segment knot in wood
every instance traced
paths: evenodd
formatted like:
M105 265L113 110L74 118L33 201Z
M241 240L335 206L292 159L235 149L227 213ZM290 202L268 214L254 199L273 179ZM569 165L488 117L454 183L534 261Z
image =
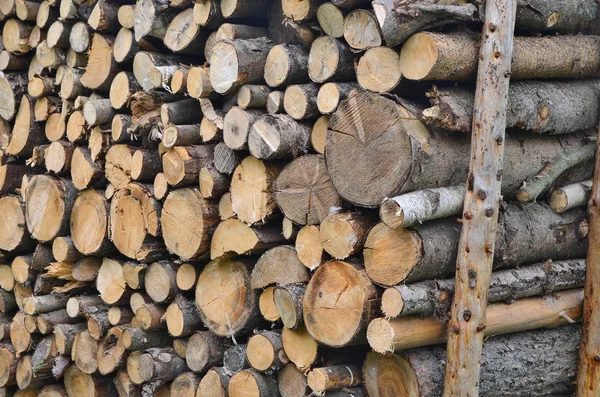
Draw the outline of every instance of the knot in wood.
M600 362L600 355L596 354L594 357L594 360L598 362Z
M452 327L450 327L449 330L450 332L454 332L453 333L458 335L460 333L460 329L458 327L454 326Z
M486 329L487 326L483 324L479 324L477 327L477 332L480 332Z
M463 319L468 322L471 319L472 315L471 311L469 310L465 310L463 313Z
M489 22L488 27L490 31L491 32L495 32L497 28L497 27L494 23L490 23Z
M465 219L470 220L474 217L473 216L470 212L465 212L464 217Z
M487 197L487 192L485 190L481 189L478 193L478 197L482 200L485 200Z
M492 216L494 213L494 209L491 207L487 207L489 208L486 208L485 212L485 216L488 217L492 217Z

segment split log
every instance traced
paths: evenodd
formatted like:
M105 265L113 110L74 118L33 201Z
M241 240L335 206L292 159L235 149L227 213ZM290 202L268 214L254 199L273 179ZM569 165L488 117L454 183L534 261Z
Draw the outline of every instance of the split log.
M354 343L364 338L367 325L379 310L378 294L377 289L368 278L365 270L359 265L347 262L337 261L331 261L319 267L310 280L307 287L303 305L303 315L307 329L314 338L324 344L334 347L340 347ZM334 329L325 325L334 320L339 326ZM348 300L351 294L353 296L351 304Z
M234 217L220 223L215 230L211 242L210 255L212 259L217 259L229 253L233 253L238 255L249 254L255 254L263 252L270 248L282 244L285 240L281 232L281 225L274 224L261 227L250 227Z
M362 250L366 237L375 221L369 213L353 212L341 212L337 213L331 213L321 222L320 229L321 242L324 250L334 258L339 259L344 259L350 256L357 254Z
M541 328L551 328L571 323L582 316L582 305L583 291L580 289L561 292L552 296L519 300L511 304L498 303L490 305L487 309L486 326L483 332L485 336L519 332ZM367 332L367 336L370 346L379 353L386 353L416 347L442 343L448 338L448 326L445 320L441 320L434 317L421 318L417 317L402 317L394 320L388 320L383 318L375 319L370 323Z
M212 164L214 157L214 145L194 145L196 146L173 147L162 156L163 171L169 185L176 187L180 187L193 185L197 185L199 173L202 167Z
M216 367L210 369L202 379L200 382L197 393L203 396L210 397L214 397L225 396L226 392L229 382L231 376L225 368L221 367Z
M511 302L515 300L557 291L579 288L583 287L583 282L585 275L585 260L571 260L569 261L549 261L512 270L502 270L492 273L488 299L489 303L504 302ZM399 285L386 289L382 296L381 304L383 314L388 318L394 318L407 315L428 316L434 315L438 317L444 316L449 312L454 290L454 280L446 279L447 280L426 281L405 285Z
M251 284L253 289L264 288L273 285L285 285L297 283L307 282L309 278L308 271L300 262L294 248L288 245L282 245L270 249L261 256L256 263L252 272Z
M495 336L486 340L483 347L480 392L480 396L492 396L499 392L516 396L569 395L574 393L574 369L576 365L578 347L580 340L580 325L569 325L552 329L523 332ZM365 387L370 396L382 397L388 391L392 393L406 393L417 396L442 396L446 350L440 346L414 349L403 352L402 357L395 355L385 356L370 352L364 365ZM522 372L515 372L514 369L533 360L544 364ZM507 362L514 363L506 367Z
M515 127L539 133L556 134L567 133L594 128L598 123L598 109L600 101L600 96L597 88L600 83L596 80L556 82L532 81L518 81L510 84L507 109L507 127ZM469 89L454 87L435 88L427 94L433 107L423 110L424 120L444 128L458 131L467 132L471 131L474 98L473 92ZM575 105L566 108L562 107L563 99Z
M71 161L71 179L75 187L80 190L101 185L106 181L103 167L104 163L101 161L94 162L91 157L91 153L89 149L85 147L75 147Z
M237 94L237 102L238 106L242 109L255 108L264 108L266 105L268 96L271 92L270 88L264 85L243 85L239 90ZM267 64L269 59L267 58Z
M347 44L341 40L326 36L322 36L315 40L312 44L309 55L308 62L308 72L311 80L317 83L322 83L333 80L338 81L349 81L355 79L355 73L353 65L353 54Z
M221 259L213 261L206 265L199 277L196 289L196 304L202 319L206 327L217 335L225 337L246 333L253 329L261 318L258 312L258 293L250 287L250 267L253 263L247 259L238 258L234 259ZM215 283L223 287L218 290L207 287Z
M273 293L273 299L278 312L280 314L283 325L287 328L295 329L299 327L303 324L303 313L302 304L306 289L306 284L288 284L290 285L278 286Z
M94 6L87 20L88 24L93 30L103 32L117 32L121 27L118 21L118 12L119 6L111 3L105 0L99 0Z
M583 78L600 76L599 45L600 38L595 36L562 36L560 37L520 37L515 40L511 75L511 79ZM478 49L476 45L478 37L469 33L451 34L440 34L428 32L414 34L403 46L400 55L400 66L404 77L413 80L445 80L462 81L475 79L477 71Z
M222 363L225 349L225 339L218 337L209 331L197 331L189 338L185 356L185 358L187 365L192 371L200 373L204 372L208 369Z
M392 228L403 227L411 227L432 220L444 218L460 214L463 208L463 204L465 191L465 186L460 186L423 190L407 193L396 197L385 199L381 205L379 213L382 220L387 226Z
M259 309L260 313L264 319L270 322L276 322L280 320L280 316L275 305L274 299L273 295L275 288L274 286L269 286L262 291L259 298Z
M8 195L0 198L0 249L9 252L18 253L28 251L36 245L27 232L25 222L25 213L26 209L25 205L19 196Z
M291 117L286 115L264 114L253 124L248 137L248 147L251 154L258 159L266 160L270 160L288 157L295 157L308 151L310 135L310 126L306 124L296 121Z
M276 382L274 378L262 374L252 369L247 369L234 374L231 378L228 387L228 395L231 397L241 397L247 395L249 391L254 395L258 397L275 397L279 395Z
M240 40L227 40L219 42L214 46L212 50L210 70L210 78L211 84L216 92L223 94L231 93L235 89L245 84L250 84L259 83L263 80L264 68L268 54L273 45L270 41L264 38ZM255 10L259 8L257 4L251 7Z
M308 84L296 85L291 85L286 88L284 96L284 109L286 113L296 120L303 120L316 117L319 113L317 106L317 94L319 90L319 86L313 83Z
M280 44L273 47L270 51L266 60L264 71L264 78L267 84L271 87L281 87L293 84L304 84L310 82L308 74L308 58L309 54L305 47L300 45Z
M300 229L296 238L295 247L300 262L309 269L313 270L323 263L324 259L324 252L321 240L320 230L318 225L306 225Z
M460 224L453 220L441 220L417 226L416 231L402 228L392 229L380 224L376 225L368 234L364 253L365 265L370 278L375 282L382 285L396 285L403 281L412 282L428 279L441 278L451 275L455 267L457 245L460 233ZM494 268L508 267L541 261L550 258L557 260L577 258L585 256L587 229L584 212L576 209L560 215L544 204L532 204L522 209L510 203L500 215L495 247ZM440 244L440 235L445 235L443 242L450 244L444 249Z
M285 354L281 339L281 333L276 331L264 331L253 336L248 340L246 353L247 355L248 361L253 368L259 371L266 372L274 370L277 370L290 361Z
M124 188L117 191L111 201L109 221L109 235L115 246L125 256L144 262L151 262L162 257L164 253L164 244L158 238L159 233L160 205L151 195L150 191L143 184L131 183Z
M81 192L75 201L71 215L70 222L70 228L72 241L75 248L81 253L85 255L95 255L102 256L109 253L112 247L108 238L108 225L109 203L101 192L89 189Z
M592 181L585 181L579 183L571 184L555 190L550 194L549 203L550 207L557 213L562 213L570 209L586 205L588 202L592 185Z
M330 119L325 156L328 170L336 189L344 199L362 206L379 206L385 198L416 190L442 186L455 186L463 184L467 178L468 168L468 138L455 135L446 135L443 131L426 129L422 123L405 108L376 94L355 91L344 101ZM546 161L564 152L583 146L585 142L579 134L569 134L552 137L507 135L505 145L505 168L503 174L503 195L508 198L513 196L524 180L531 174L531 169L541 169ZM576 168L566 173L563 177L570 181L589 179L590 168L585 173ZM362 125L368 125L374 128L364 129L351 120L360 120ZM372 144L374 138L379 142L385 141L386 145ZM396 156L387 156L389 150L393 150ZM356 154L351 158L347 156L349 150ZM376 163L371 163L373 158L379 159ZM381 120L388 121L382 125ZM406 155L399 155L407 151ZM436 168L429 169L430 165ZM354 139L359 136L364 138Z
M244 110L239 107L234 107L226 113L223 122L223 141L231 150L243 150L248 149L248 142L250 131L257 120L263 116L264 112L260 110L256 110L248 109Z
M89 61L85 72L81 78L81 83L86 87L95 90L108 92L113 79L119 71L116 63L112 56L113 40L96 32L93 36L90 50Z
M23 73L6 73L0 77L0 91L2 94L2 100L0 108L0 117L7 121L12 120L20 108L21 99L26 91L25 89L27 85L27 76Z

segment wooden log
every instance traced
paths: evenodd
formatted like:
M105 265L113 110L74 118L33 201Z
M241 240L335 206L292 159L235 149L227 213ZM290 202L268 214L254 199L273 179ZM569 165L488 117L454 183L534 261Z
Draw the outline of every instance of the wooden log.
M147 36L155 37L162 40L166 35L168 26L170 22L175 15L175 10L169 8L169 3L164 0L146 0L135 4L134 21L133 29L135 33L135 40L139 41Z
M262 37L268 36L268 31L265 27L238 24L224 23L217 29L215 39L218 41L226 40L247 39L261 38Z
M223 17L227 19L238 18L254 18L263 19L265 18L268 2L264 0L259 0L253 4L243 0L225 0L221 2L221 13Z
M260 228L256 227L253 228L234 218L230 218L220 223L215 230L211 243L210 255L213 260L221 257L228 253L234 253L239 255L263 252L272 247L282 244L285 240L281 233L281 225L274 224L265 226Z
M302 84L310 82L308 75L308 52L304 47L300 45L278 44L271 49L267 57L264 70L264 78L267 84L272 87L280 87L295 84Z
M282 170L274 184L275 199L279 207L287 218L300 225L317 224L326 218L332 208L341 206L341 200L335 189L327 172L324 158L319 155L305 155L294 160Z
M144 262L151 262L162 257L164 253L164 244L158 239L159 231L159 219L161 206L151 195L150 191L143 185L135 183L130 183L123 189L117 191L113 197L111 203L109 221L109 234L116 248L126 256Z
M255 157L262 160L275 159L289 157L295 157L300 154L305 153L308 149L310 134L310 128L308 125L294 121L290 116L282 115L264 114L253 124L248 137L248 147L251 154Z
M247 359L247 348L246 344L241 344L231 346L225 351L223 359L223 367L231 373L234 374L250 367L250 365Z
M254 395L258 397L274 397L279 395L275 379L262 374L255 370L251 369L247 369L234 374L230 379L228 387L228 395L231 397L241 397L245 395L250 391Z
M178 288L182 291L189 291L194 289L196 282L198 274L197 270L194 263L183 263L177 270L176 279L176 283Z
M235 215L233 211L231 201L231 197L230 193L226 193L220 198L218 206L220 219L223 221L234 217Z
M59 141L54 141L49 146L45 153L45 165L47 170L56 174L66 174L70 173L72 156L75 148L73 144L69 142Z
M265 332L257 333L248 340L246 355L247 354L248 361L253 368L259 371L264 372L278 369L290 361L284 353L281 337L281 333L276 331L263 331Z
M198 176L201 168L212 163L214 156L214 145L197 145L193 146L189 146L173 147L162 156L163 171L170 186L177 187L182 187L186 186L197 185L198 181Z
M96 32L93 36L90 50L89 61L85 72L81 78L81 83L86 87L95 90L108 92L113 79L119 71L118 67L112 56L112 52L113 40Z
M541 390L545 393L572 394L574 387L574 374L573 369L576 364L578 347L580 339L580 328L577 324L552 329L531 331L497 336L486 340L483 350L480 393L489 396L499 389L509 393L535 394ZM415 395L442 396L443 380L446 352L444 347L433 347L408 350L402 356L394 355L385 356L374 353L368 355L364 366L365 378L365 387L371 396L382 396L384 390L401 393L406 391ZM511 370L539 355L545 357L555 356L548 363L524 372L516 373ZM500 364L508 361L515 363L509 367Z
M548 201L551 208L558 213L562 213L570 209L586 205L589 199L592 183L591 181L585 181L579 183L571 184L555 190L551 193Z
M31 334L28 333L26 327L25 329L24 321L26 314L22 312L17 312L13 318L10 328L10 341L16 352L20 357L22 353L29 351L34 341Z
M90 334L86 329L85 331L78 333L73 340L71 353L72 359L77 367L84 373L89 374L93 374L98 369L97 355L98 347L98 343Z
M64 376L65 389L68 395L73 396L77 395L86 396L101 396L114 397L118 395L114 385L111 379L107 377L103 377L96 375L90 375L81 370L76 365L71 365L67 370Z
M557 291L579 288L583 286L585 264L583 260L568 260L570 261L545 262L524 267L518 269L502 270L492 273L488 301L492 303L501 302L511 302L515 300ZM398 285L386 289L382 295L381 305L383 314L388 318L394 318L407 315L430 316L444 316L449 312L454 290L454 279L432 281L424 281L407 285Z
M23 201L19 196L11 195L0 197L0 249L8 252L12 252L16 253L28 251L35 245L26 229L25 222L25 213L26 209Z
M131 169L132 157L135 152L135 148L134 147L122 144L111 145L106 153L105 162L105 175L109 182L118 189L125 187L131 180ZM96 155L102 150L96 150ZM95 160L94 152L91 157Z
M175 378L171 385L170 392L172 395L176 395L184 397L194 397L196 393L200 380L200 376L192 372L187 372L180 375Z
M322 392L360 385L362 382L362 372L360 366L354 365L339 365L337 366L325 367L313 369L307 376L307 381L310 388L315 392Z
M71 28L69 38L69 45L75 52L80 53L84 53L90 48L91 40L91 33L89 25L85 22L81 21L75 23Z
M331 213L321 222L320 229L321 242L324 250L336 259L343 259L356 254L362 250L367 234L376 221L373 218L369 213L353 212L340 212L338 213Z
M58 21L53 22L48 29L46 37L46 42L47 46L51 49L56 48L61 48L68 49L70 45L70 37L72 28L72 24L64 21Z
M107 258L103 258L102 264L99 270L96 282L96 288L100 294L101 299L108 304L113 304L122 298L126 290L126 284L123 272L123 264L121 261Z
M111 138L117 143L124 143L130 141L130 135L128 130L132 123L132 118L130 115L120 114L116 114L113 118L111 125ZM111 98L111 106L115 107L112 100Z
M187 365L193 372L203 373L208 369L222 363L224 354L226 347L224 339L216 336L209 331L197 331L189 338L185 358Z
M115 38L115 46L113 50L113 55L116 62L121 64L130 62L138 52L143 50L152 51L157 51L157 49L149 42L143 39L139 42L135 40L134 33L131 29L121 28Z
M319 86L313 83L309 84L297 85L291 85L286 88L284 96L284 109L286 113L296 120L312 119L319 114L316 97L319 90Z
M22 0L17 0L15 3L15 11L16 15L20 20L25 21L29 21L36 22L36 15L41 4L37 2L33 2Z
M40 314L37 318L37 327L42 334L46 335L54 332L55 328L57 330L59 325L68 324L77 324L83 320L79 317L73 318L69 317L65 309L61 309L54 311ZM57 338L55 335L55 339Z
M229 373L225 368L221 367L214 367L209 370L199 383L198 392L200 395L210 397L216 397L226 395L226 391L228 386L231 375Z
M97 354L98 368L98 372L102 375L106 375L115 371L124 365L128 354L122 342L123 336L123 328L117 326L110 329L99 345Z
M164 346L168 344L171 338L165 330L153 330L149 331L133 326L125 326L123 329L122 344L129 350L133 352L148 349L148 348Z
M204 167L200 170L199 179L200 192L203 198L208 199L215 199L220 198L223 194L228 193L231 180L228 176L217 171L217 169L213 166Z
M42 97L37 99L35 103L34 112L34 117L35 121L46 121L52 113L60 113L62 110L62 101L58 97L54 96L48 96L46 97Z
M192 98L208 98L211 94L213 92L213 88L211 84L209 68L206 66L195 66L190 68L187 79L186 85L187 91Z
M100 258L92 257L84 257L79 260L73 264L71 276L77 281L88 282L96 280L102 261Z
M119 6L104 0L100 0L95 4L87 20L88 24L93 30L101 32L118 32L121 27L118 21L118 12Z
M128 375L133 383L140 386L143 382L139 374L139 359L143 351L134 351L130 353L130 354L127 360L127 367L126 365Z
M496 303L489 306L487 312L486 328L481 332L488 336L519 332L543 328L551 328L571 323L582 316L582 303L583 291L579 289L560 292L554 296L519 300L511 304ZM369 325L367 336L369 343L374 350L380 353L392 352L396 349L404 349L441 343L445 341L448 335L448 331L446 322L433 317L424 318L412 317L405 317L393 320L388 320L381 318L373 320Z
M161 172L156 174L153 184L154 191L154 195L156 199L160 200L164 199L167 195L170 187L163 172Z
M262 292L259 297L259 309L260 313L264 319L270 322L277 322L280 320L280 316L275 305L273 295L275 288L274 286L270 286L265 288Z
M0 91L2 94L2 100L0 108L0 117L7 121L12 120L15 116L20 108L21 99L25 91L27 76L22 73L5 73L0 79Z
M243 150L248 149L248 138L253 125L264 113L263 111L259 110L248 109L244 110L239 107L234 107L226 113L223 122L223 141L231 150Z
M319 4L317 1L311 0L291 1L293 0L282 0L282 6L283 12L286 17L291 19L297 22L307 21L314 18L316 16L317 8Z
M291 246L283 245L271 249L266 252L260 257L252 271L251 282L251 286L255 289L264 288L271 285L285 285L303 282L307 282L309 278L308 270L299 262L295 249Z
M141 387L133 382L129 376L126 369L121 369L113 380L116 390L119 396L132 397L141 397Z
M144 330L157 330L166 328L166 323L163 318L166 313L166 308L164 305L160 305L152 303L146 303L135 311L135 324L140 327Z
M177 125L187 125L200 122L201 118L201 112L199 103L195 98L191 98L180 101L163 104L160 109L161 115L161 121L165 127L170 124ZM185 143L185 141L179 142L175 141L171 146L175 146L175 142L179 146L184 146L202 143L198 142L200 137L197 133L197 139L193 141L197 143ZM163 136L167 133L165 132Z
M111 123L113 118L115 114L113 108L112 108L110 99L96 99L94 100L88 100L85 104L83 108L83 114L88 126L92 127L101 125L105 125Z
M354 79L355 73L353 66L353 54L348 45L341 40L326 36L322 36L315 40L312 44L309 55L308 62L308 72L311 80L317 83L322 83L333 80L338 81L349 81Z
M105 164L101 161L94 162L91 158L91 153L89 149L84 147L76 147L73 153L71 161L71 178L75 187L81 190L85 189L89 187L94 187L102 184L105 180L104 170L103 165Z
M61 82L60 93L61 97L65 99L74 99L78 97L87 93L88 91L81 80L84 74L82 70L73 68L69 68L64 70L64 74Z
M17 384L20 389L38 389L49 382L49 379L52 378L52 362L42 362L36 373L34 373L34 362L33 364L34 357L28 355L21 357L17 366ZM39 347L44 345L38 345Z
M283 107L284 97L284 91L274 91L269 94L267 98L266 109L268 113L272 114L283 113L284 109Z
M174 71L170 81L170 88L172 92L176 94L179 93L187 93L186 89L187 87L187 80L190 69L190 67L185 66L181 66L176 70Z
M580 210L574 210L558 215L545 204L534 204L522 209L510 204L500 215L494 262L495 267L513 267L518 264L534 263L550 257L556 260L580 258L586 250L585 237L587 230L581 229L584 215ZM416 228L419 235L409 229L391 229L379 224L370 232L366 242L365 265L371 278L377 283L384 285L395 285L404 280L411 282L427 279L445 277L453 272L455 260L455 247L449 250L443 249L437 253L451 253L447 266L443 255L434 260L435 265L426 270L423 266L417 271L418 266L409 265L406 267L394 265L396 255L406 255L407 263L427 263L434 251L434 246L439 248L439 240L433 245L423 237L429 234L429 229L435 227L436 240L442 234L448 237L454 235L452 245L456 247L460 232L460 226L453 220L426 223ZM407 243L408 252L400 246ZM381 248L388 254L374 258L383 252ZM526 248L522 245L524 241L529 241ZM378 265L385 263L386 270ZM391 284L386 283L393 280L398 281ZM532 225L530 230L524 225ZM513 238L509 239L505 238L510 234Z
M567 133L594 128L598 122L598 109L599 97L597 93L598 80L586 80L584 81L558 82L526 81L517 81L510 85L507 109L507 126L519 128L539 133L556 134ZM435 89L427 93L433 107L423 110L424 120L447 129L467 132L471 132L474 96L471 90L455 87ZM563 109L557 97L570 101L578 101L576 115L571 108Z
M164 303L172 301L178 292L176 282L177 265L169 261L159 261L151 264L145 272L145 278L144 283L146 292L155 303Z
M18 361L15 350L12 345L7 343L0 344L0 356L3 360L0 360L0 384L3 387L14 385L16 384L16 372Z
M4 314L8 314L18 309L15 295L8 292L9 291L0 290L0 311ZM0 336L2 336L1 340L7 339L9 335L10 323L8 322L2 322L2 324L0 327Z
M41 2L37 12L36 19L36 26L41 29L46 28L56 20L58 19L59 15L58 11L50 2L45 0Z
M268 54L273 45L270 41L264 38L240 40L227 40L219 42L214 46L212 50L210 70L210 78L211 84L216 92L223 94L231 93L235 89L240 86L246 84L260 83L263 80L264 68Z
M101 256L107 254L111 251L112 245L110 244L107 227L108 225L109 203L101 192L89 189L81 192L75 201L71 215L70 224L71 236L73 244L78 251L85 255L97 255Z
M123 325L130 324L134 316L134 314L129 308L113 306L108 309L108 320L110 324L114 326L119 325Z
M311 393L307 383L306 376L303 372L298 369L294 363L288 363L278 372L278 388L282 397L297 397L304 396Z
M15 284L14 276L10 266L6 264L2 264L0 267L0 288L9 292L14 290Z
M341 101L345 99L353 89L357 88L356 83L326 83L320 87L316 101L318 109L321 114L328 115L336 111Z
M385 199L380 208L380 217L387 226L392 228L403 227L411 227L432 220L444 218L459 214L463 208L465 190L465 186L455 186L453 187L421 190L404 194L396 197Z
M31 60L31 56L26 55L24 56L15 55L5 50L0 53L0 70L5 71L21 70L26 69L29 64Z
M355 50L367 50L371 48L381 46L383 41L378 22L375 14L372 10L356 9L347 14L344 20L344 37L347 43Z
M598 43L599 38L595 36L565 36L563 37L521 37L515 40L511 78L516 80L525 79L554 78L574 78L597 77L600 73L600 62L597 61ZM406 41L400 54L400 66L404 77L413 80L471 80L475 78L477 67L477 48L472 46L478 41L476 36L469 34L458 34L440 35L429 32L422 32L416 34ZM427 55L423 56L425 52L434 56L435 60ZM558 57L548 55L550 54L562 54ZM578 60L577 65L573 64L574 59Z
M364 269L359 265L347 262L337 261L331 261L319 267L309 282L307 287L303 305L303 312L306 328L315 339L324 344L334 347L341 347L358 341L364 338L367 325L379 310L377 295L377 289L368 278ZM324 325L329 321L336 321L340 326L333 329ZM352 294L355 298L351 304L343 298L348 294ZM338 306L337 302L346 302ZM328 318L327 322L322 319ZM352 311L348 310L352 306Z
M321 240L320 230L318 225L306 225L300 229L296 238L295 247L300 262L309 269L313 270L319 266L324 260L324 252Z
M214 165L217 170L221 173L227 175L231 175L242 160L243 159L241 154L229 148L224 142L220 142L215 146L214 155Z
M164 42L167 48L177 53L196 53L202 50L206 42L207 37L203 30L193 20L193 8L188 8L175 16L171 21L165 33Z
M206 327L219 336L233 336L245 333L253 329L261 318L258 312L258 293L250 287L250 267L252 262L246 259L237 259L223 259L212 261L206 265L199 277L197 284L195 301L201 317ZM219 290L206 287L218 281L223 287ZM241 284L244 288L238 288Z
M67 312L70 317L76 317L85 312L85 307L100 307L105 305L100 296L96 295L85 295L83 296L76 296L69 298L66 307Z
M325 156L328 170L336 189L345 200L365 206L379 206L385 197L393 197L401 193L441 186L456 186L464 183L468 173L467 139L463 140L455 134L450 136L441 131L433 129L429 130L409 111L405 108L374 94L356 91L350 94L330 119ZM505 170L503 174L503 193L505 197L513 197L516 191L530 174L532 169L540 169L548 159L585 144L577 134L569 134L550 138L528 135L526 140L517 139L519 135L507 135L505 145ZM364 145L353 137L360 133L352 119L362 119L362 124L376 127L364 132ZM390 145L396 147L400 154L404 148L413 147L406 157L394 155L387 166L382 161L388 162L384 153L391 149ZM581 175L577 169L570 170L571 175L564 177L571 182L588 179L590 170L587 166L587 175ZM376 136L379 141L388 135L385 146L369 144ZM379 158L377 166L370 165L368 158ZM340 176L347 170L348 181L344 182ZM362 155L347 157L348 150ZM384 118L390 121L384 126L379 122ZM443 153L437 150L442 141L444 146ZM435 163L435 171L426 165ZM410 163L410 170L400 163ZM364 184L359 182L363 177L369 182ZM438 160L443 161L446 165L442 167ZM540 152L542 146L546 147Z
M296 329L283 328L282 333L282 341L286 355L287 355L291 362L295 364L301 371L305 372L311 368L318 358L318 353L319 343L309 334L304 325L302 325Z
M139 373L141 378L146 382L150 381L164 383L172 380L182 373L186 371L185 361L181 358L177 356L172 348L149 348L140 356L139 363Z
M256 108L264 108L266 105L268 96L271 92L270 88L264 85L243 85L239 90L237 96L237 104L241 109ZM267 60L268 63L268 57Z
M273 296L274 302L283 324L285 328L296 329L303 324L303 315L302 304L306 288L306 284L288 284L290 285L278 286L275 290Z
M130 174L131 178L139 182L152 182L158 172L162 169L160 155L157 151L149 149L137 149L131 159L131 170Z
M29 36L33 28L33 25L28 24L16 19L9 19L4 22L2 34L2 41L5 49L10 52L19 55L29 52L31 48L29 45Z
M135 5L127 4L120 6L118 12L117 17L119 24L125 28L129 29L133 29L135 23L134 21Z

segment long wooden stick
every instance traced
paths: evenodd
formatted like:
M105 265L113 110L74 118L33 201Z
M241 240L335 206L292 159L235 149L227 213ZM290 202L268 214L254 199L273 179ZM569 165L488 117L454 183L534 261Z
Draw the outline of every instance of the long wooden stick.
M507 99L510 78L516 8L516 0L489 0L486 4L486 20L483 30L473 117L471 156L463 216L463 225L457 260L455 295L448 336L444 397L478 397L482 346L486 322L487 298L496 238L503 163Z
M600 292L598 288L600 284L600 156L600 144L596 154L596 161L588 210L589 216L589 239L584 296L584 304L582 336L578 369L577 386L577 397L595 397L600 396L600 335L598 331L600 324Z

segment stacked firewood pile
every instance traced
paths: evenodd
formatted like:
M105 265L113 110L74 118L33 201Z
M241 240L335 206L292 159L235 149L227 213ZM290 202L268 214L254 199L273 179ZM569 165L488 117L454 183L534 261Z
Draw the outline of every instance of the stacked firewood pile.
M440 396L445 362L446 323L452 298L463 199L468 182L469 150L482 14L481 2L445 0L220 0L0 0L1 31L0 66L0 251L0 396L78 397L147 396L301 397L311 394L341 397ZM508 108L502 205L491 282L480 388L482 395L541 396L572 394L579 342L587 239L586 210L600 107L600 6L596 1L520 0Z

